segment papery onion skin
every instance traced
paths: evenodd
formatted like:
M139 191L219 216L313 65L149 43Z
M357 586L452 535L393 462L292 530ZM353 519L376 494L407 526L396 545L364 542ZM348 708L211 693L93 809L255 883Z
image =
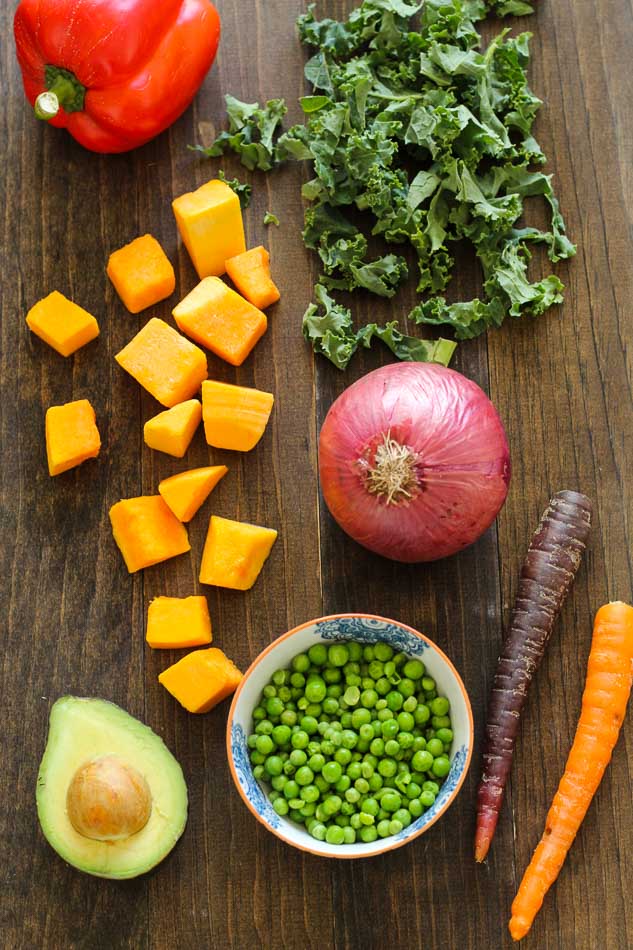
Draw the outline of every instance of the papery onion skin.
M323 496L332 515L343 530L362 546L389 559L405 562L433 561L456 553L476 541L492 523L506 500L511 471L509 448L503 424L493 404L477 384L455 371L433 363L404 363L387 365L366 375L344 391L329 410L319 437L319 471ZM368 474L375 465L376 450L387 439L410 449L413 480L406 483L411 497L398 492L395 503L386 503L387 496L370 493Z

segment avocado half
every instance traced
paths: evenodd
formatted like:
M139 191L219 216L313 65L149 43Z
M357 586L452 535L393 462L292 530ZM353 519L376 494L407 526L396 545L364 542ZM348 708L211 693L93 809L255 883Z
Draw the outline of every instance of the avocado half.
M175 845L185 828L188 802L186 785L180 765L159 737L151 729L114 704L100 699L65 696L54 703L50 715L48 739L38 776L36 796L38 816L43 833L50 844L63 859L81 871L104 878L127 879L147 872L165 858ZM70 821L67 805L68 790L77 770L103 757L113 757L131 767L145 779L151 798L151 811L144 827L122 840L95 840L78 832Z

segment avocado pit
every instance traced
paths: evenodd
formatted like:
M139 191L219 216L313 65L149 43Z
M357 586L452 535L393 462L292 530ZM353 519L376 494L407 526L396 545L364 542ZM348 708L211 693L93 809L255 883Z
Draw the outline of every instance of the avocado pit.
M68 787L66 799L66 807L69 820L78 833L92 840L110 842L124 840L139 832L148 822L152 808L152 797L147 781L137 770L115 755L106 755L86 762L77 769Z

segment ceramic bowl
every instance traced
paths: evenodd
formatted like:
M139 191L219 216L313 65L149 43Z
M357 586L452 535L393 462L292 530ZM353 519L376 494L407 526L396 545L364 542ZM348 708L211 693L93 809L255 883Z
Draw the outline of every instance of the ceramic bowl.
M338 858L362 858L380 854L402 846L422 834L442 816L457 796L465 778L471 759L473 744L473 720L469 699L461 679L448 657L427 637L402 623L375 616L360 614L347 614L326 617L308 622L282 635L263 651L248 669L233 698L227 723L227 746L230 770L239 793L250 811L267 829L290 845L317 855ZM247 737L253 730L252 712L259 700L263 689L277 669L288 667L295 655L307 651L314 643L353 640L368 644L383 641L409 656L421 658L429 674L437 681L438 691L449 699L454 737L450 755L452 764L451 769L432 807L397 835L367 843L362 842L346 845L334 845L312 838L304 827L274 812L263 785L254 778L249 759Z

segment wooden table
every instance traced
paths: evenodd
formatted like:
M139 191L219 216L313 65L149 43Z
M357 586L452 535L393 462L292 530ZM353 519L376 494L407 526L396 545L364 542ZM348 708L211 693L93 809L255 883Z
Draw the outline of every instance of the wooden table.
M532 83L546 104L537 126L579 256L558 270L568 287L564 307L460 346L454 365L488 390L507 426L515 464L510 496L496 526L464 554L430 566L399 566L370 555L343 536L324 508L317 487L316 447L319 427L332 400L354 379L389 358L385 351L362 355L344 375L308 351L299 328L315 275L315 261L300 243L302 166L266 176L244 174L233 161L207 163L186 149L188 142L209 141L223 120L223 92L251 101L285 94L292 119L299 118L303 55L292 25L302 0L218 0L224 32L221 54L192 109L159 139L128 155L100 158L35 121L23 99L11 36L12 4L3 4L4 270L2 284L2 680L3 765L2 769L0 943L7 948L293 948L498 948L510 946L506 925L512 896L539 835L574 733L595 609L608 598L631 599L633 473L632 328L632 6L629 0L540 0L538 14L515 25L535 31ZM263 830L246 810L229 779L224 740L227 705L198 719L185 713L156 681L172 657L145 647L144 622L150 597L193 594L207 523L204 513L191 523L192 554L130 577L111 538L107 509L119 498L155 492L158 480L183 468L180 462L142 446L142 425L158 406L112 359L150 315L168 316L168 304L134 317L126 313L103 272L108 253L145 231L157 235L176 264L179 297L195 285L194 271L176 236L170 199L206 181L219 165L253 181L253 204L246 217L249 244L267 242L283 295L264 341L239 371L211 357L211 376L273 391L278 399L274 418L257 450L245 456L209 451L200 431L187 457L188 466L227 461L231 471L212 496L214 512L280 528L280 537L260 580L248 594L206 588L217 642L243 669L275 636L310 618L339 611L369 611L402 620L425 631L451 655L471 693L478 742L469 779L449 814L414 844L378 859L335 863L296 852ZM35 819L34 789L52 702L64 693L100 696L120 704L161 734L183 765L190 791L189 825L174 854L151 875L124 884L93 879L66 867L45 842ZM594 498L597 516L590 547L533 689L522 725L508 798L489 862L478 868L472 859L474 799L486 697L527 540L551 492L568 486ZM604 783L525 947L622 950L633 945L633 807L633 721L629 717ZM99 460L51 480L45 464L44 413L48 406L87 396L95 406L104 445ZM27 307L56 287L98 315L101 338L65 361L25 329ZM392 308L361 299L356 311L386 318ZM459 277L461 294L471 296L475 276L466 266ZM352 4L322 0L318 11L339 15ZM277 212L282 227L263 229L265 210ZM404 315L410 302L404 293L397 306Z

